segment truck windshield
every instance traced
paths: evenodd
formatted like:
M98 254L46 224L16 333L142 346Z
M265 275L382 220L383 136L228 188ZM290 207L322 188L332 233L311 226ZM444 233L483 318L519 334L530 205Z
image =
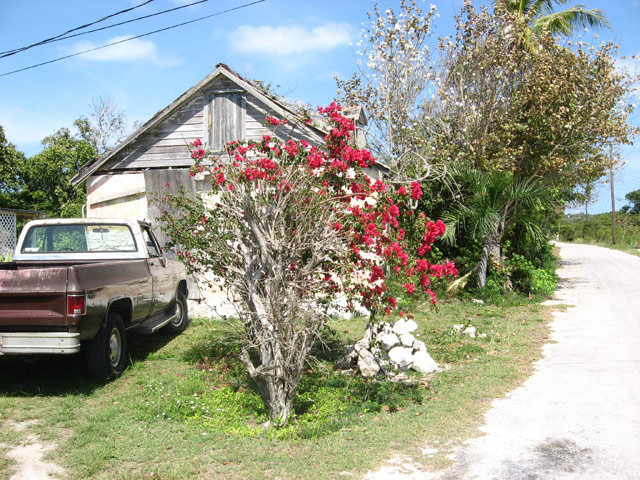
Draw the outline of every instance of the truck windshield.
M30 228L25 237L22 247L21 252L27 254L32 253L36 254L45 253L72 252L84 253L89 252L133 252L138 251L130 228L125 225L101 224L59 224L57 225L37 225Z

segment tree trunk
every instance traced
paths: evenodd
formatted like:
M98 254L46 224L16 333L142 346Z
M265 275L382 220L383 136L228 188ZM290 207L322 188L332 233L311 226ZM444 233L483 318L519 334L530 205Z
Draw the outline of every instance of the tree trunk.
M292 412L296 388L292 388L285 378L267 377L258 381L261 392L267 393L263 397L269 411L269 418L271 422L277 425L286 425Z
M486 238L484 242L480 261L478 265L478 288L485 288L487 280L487 273L489 261L490 258L499 263L501 257L499 235L498 233L494 233Z
M267 362L272 366L269 370L261 366L255 367L252 362L248 353L244 350L241 355L241 359L248 369L250 375L257 386L266 405L269 411L269 418L271 422L279 426L286 425L293 409L293 404L302 371L292 372L289 379L287 375L283 374L282 361L276 362ZM264 359L264 351L260 353Z

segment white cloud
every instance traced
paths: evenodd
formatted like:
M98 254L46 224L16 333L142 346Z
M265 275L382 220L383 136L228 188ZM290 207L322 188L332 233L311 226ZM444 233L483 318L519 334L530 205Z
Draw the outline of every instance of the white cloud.
M326 24L310 28L298 26L241 26L227 36L232 49L236 52L246 54L264 54L282 56L319 51L325 52L339 46L348 44L352 36L352 29L348 23L327 23Z
M77 53L98 48L98 49L82 54L81 58L92 61L103 62L125 62L146 61L161 66L174 65L177 60L169 59L161 59L153 42L148 40L132 39L132 36L119 36L108 39L102 44L95 44L92 42L77 42L72 48L72 53ZM99 48L103 45L106 45L116 43L115 45Z

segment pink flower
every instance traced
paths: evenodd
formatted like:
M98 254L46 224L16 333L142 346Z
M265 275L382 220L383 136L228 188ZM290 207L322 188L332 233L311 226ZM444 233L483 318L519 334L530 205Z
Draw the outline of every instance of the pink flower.
M418 200L422 197L423 193L421 186L422 185L418 182L416 181L411 184L411 197L416 200Z

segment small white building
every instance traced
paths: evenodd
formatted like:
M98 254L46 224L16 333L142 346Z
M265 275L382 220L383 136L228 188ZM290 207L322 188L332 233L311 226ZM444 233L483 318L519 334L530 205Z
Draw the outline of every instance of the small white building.
M17 237L17 229L18 223L22 220L28 220L40 218L44 218L44 213L37 211L14 209L0 208L0 261L7 258L11 257L15 249Z

